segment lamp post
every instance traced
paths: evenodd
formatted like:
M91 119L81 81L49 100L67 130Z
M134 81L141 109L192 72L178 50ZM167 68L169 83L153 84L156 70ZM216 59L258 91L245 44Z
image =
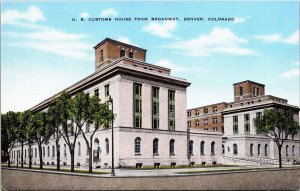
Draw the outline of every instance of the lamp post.
M111 120L112 126L112 163L111 176L115 176L114 165L114 135L113 124L114 118L112 117L112 122ZM113 116L113 100L111 96L109 98L109 102L111 103L112 107L111 112L112 110L112 114Z

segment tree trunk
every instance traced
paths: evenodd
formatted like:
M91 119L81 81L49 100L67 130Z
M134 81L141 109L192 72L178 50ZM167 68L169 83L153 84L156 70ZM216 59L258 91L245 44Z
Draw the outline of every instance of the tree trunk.
M71 161L71 172L74 172L74 160L75 162L74 155L74 148L72 148L70 149Z
M29 169L33 168L32 167L32 157L31 144L29 144Z
M8 167L10 167L10 159L11 161L10 156L10 152L7 152L8 158Z
M23 152L24 142L21 142L21 168L23 168Z
M59 141L57 138L56 143L56 149L57 163L56 161L57 165L57 170L60 170L60 152Z
M89 153L89 173L92 173L92 166L93 162L92 159L93 155L92 151L92 147L90 147L92 146L88 147Z
M42 151L42 147L41 144L38 144L39 154L40 159L39 157L40 161L40 169L43 169L43 160L42 153L43 155Z
M282 146L280 146L282 145L278 146L279 160L279 168L282 168L282 157L281 152Z

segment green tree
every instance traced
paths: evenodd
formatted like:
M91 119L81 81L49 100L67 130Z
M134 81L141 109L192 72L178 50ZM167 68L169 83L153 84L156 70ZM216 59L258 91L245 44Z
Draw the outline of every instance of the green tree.
M53 133L52 128L50 128L48 123L47 116L46 112L44 112L40 111L35 113L31 116L30 123L34 132L33 137L34 141L38 144L39 155L40 163L40 169L44 168L43 167L43 155L42 144L47 143L50 137Z
M106 103L100 103L100 100L98 96L94 96L92 97L86 97L87 101L86 103L82 103L82 106L86 104L87 108L86 110L81 110L81 113L74 113L76 120L76 125L77 123L79 129L82 133L82 135L86 143L89 155L89 173L92 173L92 154L93 154L92 150L93 146L93 137L96 132L97 131L102 128L106 129L109 128L110 123L113 119L113 114ZM93 122L94 126L93 131L89 132L90 131L84 131L83 128L83 124L79 122L84 122L82 121L86 121L87 125L92 124ZM90 137L87 136L88 133L90 133ZM82 99L79 100L83 101Z
M28 145L29 149L28 155L29 159L29 167L31 170L32 166L32 161L33 149L31 148L34 142L34 138L36 133L36 131L33 125L32 124L32 117L33 113L29 110L24 112L27 112L28 117L25 118L28 120L25 124L25 120L23 123L24 123L25 131L25 139Z
M29 121L31 115L29 111L26 111L22 113L19 113L18 118L19 123L18 121L17 137L18 141L21 145L21 168L23 168L24 161L23 157L24 148L24 144L26 141L26 126L28 125Z
M52 130L55 135L56 143L56 155L57 163L56 161L57 166L57 170L60 170L60 150L59 141L61 137L60 127L63 125L64 121L67 121L68 119L68 102L69 96L66 92L62 92L60 96L54 99L53 103L52 104L49 108L48 111L48 115L49 125L52 129Z
M18 120L18 113L17 113L10 111L5 114L2 114L1 117L1 147L2 151L7 158L8 162L8 167L10 167L10 161L11 163L10 154L11 152L18 139L17 138Z
M259 116L254 119L254 123L256 127L256 130L258 134L262 134L272 139L276 144L278 148L279 158L279 168L282 168L282 156L281 152L283 144L287 140L289 135L296 135L299 129L299 124L294 119L294 113L290 110L274 108L275 109L265 109L262 116Z

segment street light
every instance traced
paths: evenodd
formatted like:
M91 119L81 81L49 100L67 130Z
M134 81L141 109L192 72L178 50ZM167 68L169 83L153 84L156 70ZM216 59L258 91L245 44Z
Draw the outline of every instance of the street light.
M111 176L115 176L114 165L114 137L113 122L114 118L112 117L112 122L111 120L112 126L112 163ZM112 110L112 115L113 117L113 100L111 96L109 96L109 100L107 100L111 103L112 107L111 112Z

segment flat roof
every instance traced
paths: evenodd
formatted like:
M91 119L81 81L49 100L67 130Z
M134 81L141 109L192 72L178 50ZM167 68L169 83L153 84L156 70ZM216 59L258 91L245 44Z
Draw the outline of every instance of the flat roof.
M245 80L245 81L235 83L232 85L237 85L243 83L248 83L246 82L250 83L253 83L261 86L265 86L265 85L260 83L249 80Z
M135 49L142 50L140 51L146 52L147 50L136 46L132 45L126 43L111 39L112 38L106 38L103 40L95 46L94 45L94 49L98 48L100 46L109 41L110 42L122 45L128 47Z

